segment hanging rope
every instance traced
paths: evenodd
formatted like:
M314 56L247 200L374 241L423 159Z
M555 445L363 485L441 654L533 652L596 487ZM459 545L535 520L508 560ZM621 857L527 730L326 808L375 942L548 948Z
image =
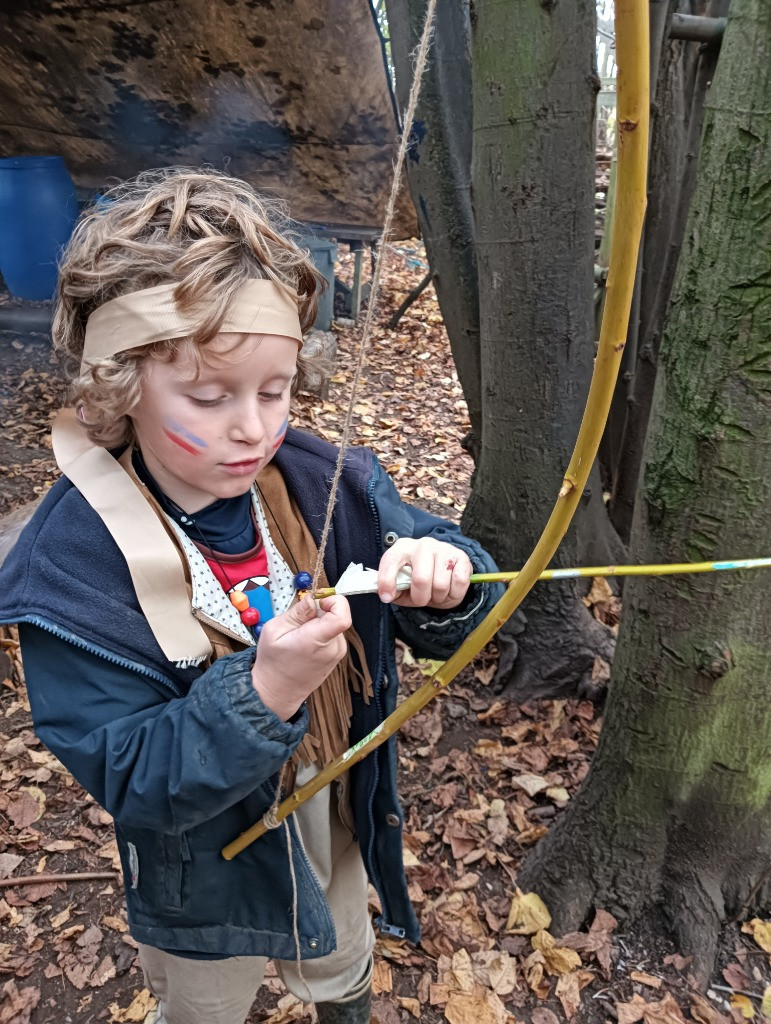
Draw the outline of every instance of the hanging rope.
M427 61L437 0L429 0L422 34L416 55L412 85L410 90L390 193L386 209L363 327L349 400L344 422L335 471L331 485L324 524L318 548L318 554L313 574L312 593L317 590L320 576L346 450L350 440L354 406L358 390L366 352L372 330L380 288L383 266L394 215L396 200L399 192L403 168L418 97Z

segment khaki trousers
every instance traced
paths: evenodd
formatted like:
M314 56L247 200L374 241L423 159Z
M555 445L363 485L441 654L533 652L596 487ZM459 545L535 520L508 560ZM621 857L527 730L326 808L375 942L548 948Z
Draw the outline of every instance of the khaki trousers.
M313 1003L340 1001L358 994L365 974L369 969L375 939L368 912L367 878L359 847L341 817L340 809L348 806L347 796L339 785L325 788L294 813L306 854L325 893L336 928L338 948L328 956L302 962L299 973L296 961L274 961L279 975L289 991L299 999ZM155 1024L243 1024L263 980L267 957L242 956L216 961L194 960L140 944L139 955L146 985L159 1001ZM298 786L312 776L313 770L298 771Z

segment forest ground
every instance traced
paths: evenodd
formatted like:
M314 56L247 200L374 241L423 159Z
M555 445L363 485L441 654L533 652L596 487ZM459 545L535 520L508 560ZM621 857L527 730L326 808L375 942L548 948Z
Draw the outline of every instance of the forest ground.
M687 959L662 937L620 927L602 907L583 933L551 937L545 908L516 890L517 866L573 797L587 772L601 726L601 711L589 702L563 700L517 705L490 692L496 652L490 647L441 696L401 730L400 791L406 812L405 855L411 892L424 932L419 948L389 939L378 940L373 1018L380 1024L405 1024L410 1021L457 1024L559 1024L636 1024L727 1024L771 1014L771 922L738 922L724 929L719 966L706 996L693 988ZM110 820L34 737L16 650L7 639L0 679L0 1024L63 1024L152 1020L153 1000L143 986L134 943L128 933ZM466 411L433 290L429 288L393 331L384 326L393 309L426 272L418 243L404 243L391 249L376 332L354 414L355 442L374 448L405 499L457 522L461 514L472 467L460 444L467 429ZM65 393L45 340L0 337L0 515L29 500L56 479L47 433ZM328 397L298 396L294 422L335 442L339 437L359 334L356 327L335 326L339 353ZM287 995L274 975L259 994L248 1021L275 1024L314 1020L312 1011ZM618 601L600 580L586 598L594 614L613 626L619 615ZM431 665L416 663L404 647L399 652L404 694L419 686ZM66 883L45 880L47 875L96 871L107 877ZM40 883L8 885L13 878L40 874ZM342 258L339 273L350 278L350 258Z

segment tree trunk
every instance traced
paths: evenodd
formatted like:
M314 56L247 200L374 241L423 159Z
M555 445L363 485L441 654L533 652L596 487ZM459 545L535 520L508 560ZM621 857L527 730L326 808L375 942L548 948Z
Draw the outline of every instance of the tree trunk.
M474 144L472 170L481 317L482 447L463 526L487 546L502 566L518 566L529 555L558 492L575 441L591 375L593 345L594 161L594 106L598 83L594 69L594 0L559 5L528 0L513 7L490 0L477 0L474 10L472 63ZM571 691L590 674L596 651L610 658L613 638L586 611L573 584L538 585L525 603L526 629L521 618L501 634L504 651L498 681L518 696L541 696ZM556 560L559 565L575 564L578 548L575 529L565 539Z
M430 59L424 77L413 126L404 126L412 135L407 166L408 181L434 280L434 285L469 413L471 431L464 444L476 462L479 450L482 408L479 345L479 305L473 219L470 192L471 134L471 81L468 2L441 3L435 21ZM399 107L405 109L413 74L412 54L423 28L427 0L387 0L386 4Z
M639 290L639 320L636 327L635 362L622 431L620 435L611 504L611 519L622 538L628 541L655 381L660 341L684 234L693 188L707 92L714 75L720 45L705 46L666 38L673 12L697 13L692 0L672 0L666 21L651 120L651 156L649 170L649 198L641 258L643 269ZM711 0L707 12L714 17L727 15L729 0ZM652 6L667 7L660 3Z
M713 967L720 924L761 906L771 844L771 775L768 744L771 733L771 653L768 642L771 573L761 571L629 581L604 730L588 779L572 807L537 847L520 874L519 885L537 890L554 912L556 931L577 927L598 906L631 922L652 917L669 925L683 952L694 954L699 979L705 983ZM635 561L708 560L764 555L771 531L771 251L768 215L771 130L771 7L765 0L734 0L707 112L693 204L667 324L633 532Z

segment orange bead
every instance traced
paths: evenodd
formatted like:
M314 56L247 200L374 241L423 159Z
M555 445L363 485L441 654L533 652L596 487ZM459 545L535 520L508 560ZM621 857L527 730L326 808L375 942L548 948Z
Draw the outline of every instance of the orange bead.
M231 602L240 613L249 607L249 601L247 595L241 591L232 591L229 596Z

